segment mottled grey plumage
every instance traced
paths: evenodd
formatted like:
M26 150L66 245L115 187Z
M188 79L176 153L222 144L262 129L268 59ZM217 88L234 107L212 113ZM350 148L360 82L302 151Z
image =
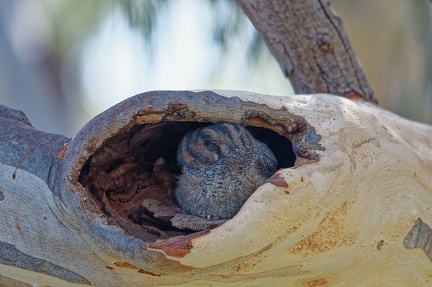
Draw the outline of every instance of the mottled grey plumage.
M177 156L178 163L181 168L182 173L179 178L175 192L178 203L187 213L213 219L227 219L235 215L250 195L272 175L277 170L277 159L266 145L256 139L243 127L237 124L229 123L219 123L210 125L196 130L185 135L178 147Z

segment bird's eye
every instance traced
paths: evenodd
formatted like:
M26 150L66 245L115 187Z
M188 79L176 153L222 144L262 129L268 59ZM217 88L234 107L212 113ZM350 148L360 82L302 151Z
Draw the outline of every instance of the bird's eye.
M205 144L208 150L214 152L219 152L220 148L215 144L211 142L209 142Z

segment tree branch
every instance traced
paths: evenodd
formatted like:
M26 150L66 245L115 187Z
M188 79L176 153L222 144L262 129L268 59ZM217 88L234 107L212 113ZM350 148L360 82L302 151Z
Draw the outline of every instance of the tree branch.
M0 163L9 165L15 167L15 172L11 174L11 178L16 179L17 175L17 170L22 169L30 172L41 178L50 186L54 185L53 181L57 178L56 174L57 170L55 167L59 164L60 158L56 156L61 150L64 144L68 143L69 139L61 135L46 133L35 129L30 123L24 113L20 111L14 110L0 104L0 129L2 132L0 135Z
M258 0L238 0L245 13L250 19L280 65L283 72L290 80L296 93L304 94L317 93L328 93L351 98L361 97L372 102L377 102L372 89L362 69L343 29L341 21L332 8L328 0L306 1L296 0L288 1L274 0L270 1Z

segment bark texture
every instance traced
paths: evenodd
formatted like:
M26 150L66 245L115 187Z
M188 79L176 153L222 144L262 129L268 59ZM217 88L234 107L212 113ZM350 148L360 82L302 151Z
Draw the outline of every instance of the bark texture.
M352 101L331 95L275 97L244 92L214 91L151 92L130 98L93 119L72 140L34 130L21 112L3 109L9 116L0 118L2 131L10 126L8 134L24 128L23 137L0 136L0 184L0 283L9 286L101 286L105 287L186 286L351 286L353 281L359 286L428 286L432 261L430 244L432 220L430 211L432 178L432 127L406 120L363 100ZM188 129L220 121L242 123L270 146L282 168L252 195L236 216L217 227L209 225L199 232L171 226L166 202L154 194L166 193L165 175L176 170L160 171L159 158L164 158L168 166L174 152L173 148ZM4 153L2 147L11 152L10 146L19 141L24 145L28 139L30 147L45 146L45 154L34 148L28 154L24 148L18 155ZM195 220L186 216L184 221Z
M343 29L340 18L336 15L328 0L306 1L298 0L287 1L277 0L239 0L241 6L278 62L285 76L289 78L297 94L326 93L352 98L361 97L369 101L377 102L372 89L351 46L348 38Z
M429 286L431 277L432 197L432 127L406 120L375 105L373 95L331 11L327 1L307 1L270 2L242 1L245 11L261 16L254 21L270 22L269 30L262 28L276 57L290 59L282 62L284 71L295 80L300 93L332 91L356 101L324 94L283 97L228 91L170 91L150 92L133 97L113 107L93 119L72 139L35 130L21 112L0 106L0 222L0 284L8 286L110 287L179 286L353 286ZM214 122L231 122L243 124L260 140L266 143L278 159L280 169L250 197L237 215L225 222L203 225L202 219L188 226L194 219L176 210L170 197L175 174L175 149L182 136L189 130ZM287 29L288 13L303 23ZM301 38L299 42L279 40L289 33Z
M1 147L0 158L0 162L11 166L15 166L18 171L18 169L29 170L37 176L41 178L51 186L54 185L53 180L57 178L57 174L52 174L58 172L58 165L60 161L56 156L61 150L64 144L70 140L61 135L47 133L37 130L32 126L27 117L23 112L19 111L0 105L0 124L1 136L0 141ZM16 172L11 177L16 178Z

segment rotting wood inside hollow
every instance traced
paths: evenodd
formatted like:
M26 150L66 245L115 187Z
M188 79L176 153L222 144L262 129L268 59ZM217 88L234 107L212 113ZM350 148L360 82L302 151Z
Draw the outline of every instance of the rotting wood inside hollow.
M110 224L119 226L132 235L149 242L174 236L189 234L201 230L214 228L222 224L223 220L213 221L189 215L183 213L176 202L174 194L176 179L180 172L176 162L177 147L182 137L189 131L210 124L193 122L165 122L156 124L144 124L136 125L127 132L118 135L110 139L90 157L84 166L79 177L79 181L94 198L102 212L107 216ZM290 141L286 138L269 129L248 126L249 131L258 139L268 145L278 160L279 168L286 168L294 166L295 156Z

